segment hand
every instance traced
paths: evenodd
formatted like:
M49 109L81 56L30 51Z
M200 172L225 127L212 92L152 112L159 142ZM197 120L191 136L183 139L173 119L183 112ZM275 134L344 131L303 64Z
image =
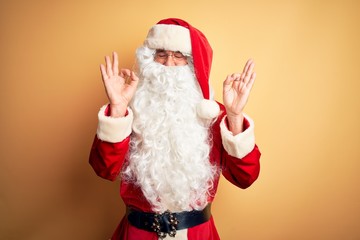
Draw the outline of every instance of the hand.
M110 105L111 117L121 117L125 115L128 105L135 93L139 79L134 72L127 69L121 69L119 73L118 62L118 56L116 52L113 52L113 60L112 64L109 56L105 56L106 68L102 63L100 66L102 77L108 99L109 99Z
M249 95L255 80L257 74L253 70L255 65L253 60L249 59L246 64L241 74L237 73L231 74L233 75L228 75L223 84L223 101L225 106L230 127L230 130L234 129L233 133L236 132L242 131L242 126L243 118L242 113L245 106L248 100Z

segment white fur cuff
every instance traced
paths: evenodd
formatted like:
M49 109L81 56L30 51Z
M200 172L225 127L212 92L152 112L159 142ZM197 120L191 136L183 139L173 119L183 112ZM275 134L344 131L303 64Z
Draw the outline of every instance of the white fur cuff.
M116 118L110 117L105 115L105 111L108 105L104 105L100 110L98 114L98 118L99 122L98 121L97 135L99 139L109 142L114 143L123 141L126 137L130 135L132 130L133 115L132 111L129 107L128 110L128 115L124 117Z
M220 124L222 140L223 145L228 154L234 157L241 158L242 158L252 151L255 145L254 124L253 120L248 116L245 113L244 116L248 121L251 125L244 131L234 136L232 132L228 130L228 129L225 123L225 115Z

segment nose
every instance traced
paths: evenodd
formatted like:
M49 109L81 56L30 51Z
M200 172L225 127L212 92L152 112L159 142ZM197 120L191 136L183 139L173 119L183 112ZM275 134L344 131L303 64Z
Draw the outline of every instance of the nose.
M165 66L175 66L175 63L172 55L167 55L167 57L164 63Z

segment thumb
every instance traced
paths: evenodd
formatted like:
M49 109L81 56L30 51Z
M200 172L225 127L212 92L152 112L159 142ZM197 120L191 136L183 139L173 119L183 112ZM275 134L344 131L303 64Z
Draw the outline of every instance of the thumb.
M229 74L224 81L223 84L223 90L226 91L230 90L232 86L232 84L234 80Z
M136 88L138 84L139 80L138 76L136 76L136 75L132 70L130 76L131 80L129 84L134 87Z

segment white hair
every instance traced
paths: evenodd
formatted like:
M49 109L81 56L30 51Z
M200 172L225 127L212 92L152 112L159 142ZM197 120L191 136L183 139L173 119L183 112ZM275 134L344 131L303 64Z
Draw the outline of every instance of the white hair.
M130 150L127 162L123 170L124 181L132 181L139 186L155 212L162 212L166 210L181 211L196 209L202 209L206 206L210 191L213 187L214 178L218 172L218 168L210 163L209 158L211 143L209 128L211 123L198 117L196 113L196 107L203 97L200 88L194 75L192 62L189 58L189 64L184 66L164 66L153 60L153 50L146 47L140 47L137 51L137 57L140 79L138 89L131 104L134 113L133 132L131 137Z

